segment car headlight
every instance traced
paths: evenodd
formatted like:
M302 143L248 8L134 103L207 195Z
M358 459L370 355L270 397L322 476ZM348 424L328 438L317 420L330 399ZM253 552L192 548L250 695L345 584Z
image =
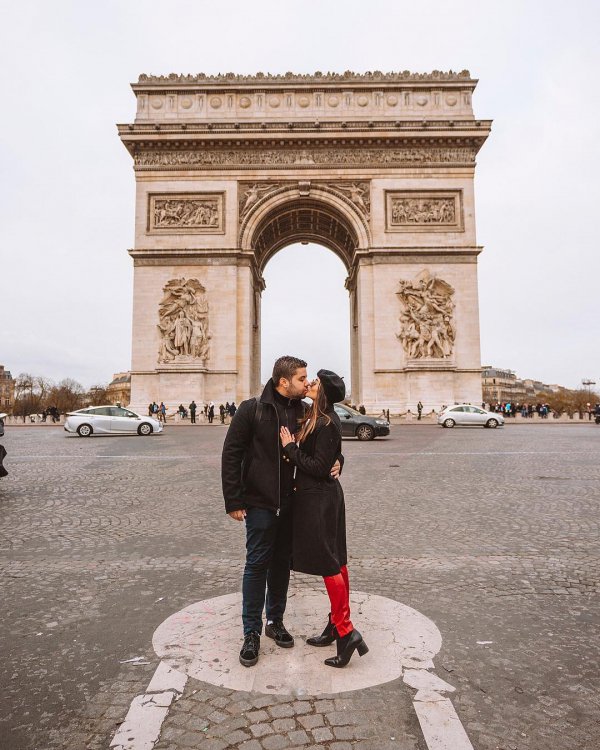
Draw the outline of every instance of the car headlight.
M387 426L389 424L387 420L380 419L376 419L375 422L380 425L385 425Z

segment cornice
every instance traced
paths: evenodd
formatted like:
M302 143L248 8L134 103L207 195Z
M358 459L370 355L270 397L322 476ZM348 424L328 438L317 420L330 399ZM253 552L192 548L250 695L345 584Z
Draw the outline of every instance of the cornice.
M154 141L157 136L167 138L173 135L198 136L237 135L253 135L267 138L275 134L288 137L293 134L301 133L345 136L349 134L390 133L406 133L443 132L455 134L465 132L482 132L487 135L491 129L492 120L476 120L428 119L424 118L420 120L362 120L316 121L234 122L161 122L126 123L117 125L119 135L122 140L139 140L144 136L152 136Z
M243 87L258 87L262 88L306 86L321 87L331 85L351 85L380 86L386 84L445 84L453 82L475 86L478 80L472 78L468 69L459 72L437 70L427 73L416 73L406 70L394 72L370 71L362 73L347 71L341 73L331 72L323 73L319 71L311 74L301 74L289 72L282 74L260 73L252 74L243 74L229 73L212 75L203 73L193 74L180 74L172 73L165 75L140 74L137 83L131 84L133 89L174 87L178 89L191 86L236 88Z

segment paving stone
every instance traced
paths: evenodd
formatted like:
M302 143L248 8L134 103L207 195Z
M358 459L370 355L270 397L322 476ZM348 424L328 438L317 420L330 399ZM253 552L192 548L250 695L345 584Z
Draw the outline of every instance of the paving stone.
M253 739L245 742L239 745L239 750L262 750L262 744L257 740Z
M271 735L263 738L262 743L264 750L282 750L290 746L290 740L286 737L279 734L277 735Z
M280 719L277 719L272 722L273 729L277 732L285 732L293 730L296 728L296 722L294 718L284 718Z
M315 741L320 742L325 742L334 739L334 736L330 728L325 726L321 727L318 727L312 730L312 735Z
M311 715L298 716L298 722L306 729L312 729L316 727L323 726L324 722L323 716L319 714L309 714Z
M297 730L289 733L288 736L291 744L296 745L302 745L310 743L310 738L304 730Z
M292 704L293 712L294 710L294 715L298 716L298 715L310 713L312 710L311 704L307 701L297 701Z
M254 737L262 737L269 734L273 734L273 729L270 724L263 723L259 724L250 725L249 729Z
M269 709L270 714L275 718L284 718L291 717L295 715L293 708L290 704L273 705Z
M266 721L270 718L268 714L265 710L254 710L246 713L245 716L250 722L254 723L258 723Z

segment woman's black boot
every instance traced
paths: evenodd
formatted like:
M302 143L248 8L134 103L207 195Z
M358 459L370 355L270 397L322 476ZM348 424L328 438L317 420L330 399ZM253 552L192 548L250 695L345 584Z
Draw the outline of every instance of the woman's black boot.
M337 638L337 630L331 619L331 613L328 614L328 622L324 630L321 635L307 638L306 643L312 646L323 647L331 645Z
M324 663L329 666L340 668L345 667L349 662L354 651L357 650L360 656L364 656L369 650L360 633L355 629L345 636L337 639L337 656L326 659Z

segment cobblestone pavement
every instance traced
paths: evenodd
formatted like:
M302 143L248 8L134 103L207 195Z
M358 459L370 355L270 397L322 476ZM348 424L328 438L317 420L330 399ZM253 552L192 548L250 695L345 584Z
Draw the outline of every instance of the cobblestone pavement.
M450 698L476 750L591 750L600 746L600 557L599 553L600 427L554 426L491 431L393 428L390 438L367 443L344 441L351 584L357 589L401 601L436 622L444 643L435 661L437 674L457 688ZM159 662L151 646L152 633L168 616L193 602L238 590L243 562L243 529L225 516L220 493L220 450L225 430L189 426L154 437L68 437L61 429L9 428L4 439L10 476L0 482L0 573L2 577L0 747L4 750L105 749L136 695L143 693ZM190 679L164 724L157 750L320 748L331 750L427 750L412 704L413 691L400 680L360 691L319 697L273 696L227 690ZM296 575L292 587L318 584Z

